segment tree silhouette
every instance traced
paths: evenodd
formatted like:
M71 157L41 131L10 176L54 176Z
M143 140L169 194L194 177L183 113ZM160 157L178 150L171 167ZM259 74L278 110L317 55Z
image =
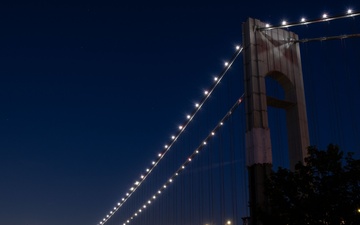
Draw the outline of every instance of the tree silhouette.
M335 145L329 145L326 151L319 150L314 146L308 147L308 156L305 160L305 164L298 163L293 171L283 168L279 168L277 172L272 172L265 189L265 193L268 198L270 209L268 212L259 212L264 225L304 225L308 224L315 225L336 225L340 224L353 225L360 225L360 160L355 160L352 153L347 154L345 158L343 152Z

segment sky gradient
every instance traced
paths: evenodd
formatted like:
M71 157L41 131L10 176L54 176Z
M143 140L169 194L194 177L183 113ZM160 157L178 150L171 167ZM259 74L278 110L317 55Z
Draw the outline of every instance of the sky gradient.
M276 24L286 17L290 21L298 21L299 17L319 18L322 13L338 14L350 7L359 10L360 4L354 1L331 3L327 1L298 1L295 8L293 1L278 1L270 4L266 1L250 1L245 4L238 1L160 1L68 1L19 1L0 5L0 120L0 223L10 225L63 225L96 224L146 165L160 146L167 141L170 134L199 97L203 88L209 85L213 76L223 69L223 62L231 57L236 45L241 44L241 24L249 17L258 18L263 21Z

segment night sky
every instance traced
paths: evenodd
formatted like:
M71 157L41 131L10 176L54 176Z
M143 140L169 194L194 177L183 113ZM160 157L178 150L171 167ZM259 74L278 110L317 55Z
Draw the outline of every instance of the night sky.
M360 6L356 1L298 1L249 1L245 4L240 1L154 1L35 1L14 2L0 5L0 216L0 224L15 225L63 225L96 224L152 158L168 137L202 93L202 88L209 86L211 80L223 67L223 63L233 54L235 45L241 44L241 25L249 16L277 25L284 18L296 22L301 16L316 19L324 12L338 15L350 7L358 11Z

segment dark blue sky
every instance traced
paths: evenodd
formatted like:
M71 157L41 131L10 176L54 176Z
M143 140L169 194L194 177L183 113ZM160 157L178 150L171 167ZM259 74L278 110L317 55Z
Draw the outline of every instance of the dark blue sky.
M160 1L33 1L1 3L0 9L0 216L2 225L63 225L96 224L117 199L152 158L174 130L201 95L203 87L209 87L212 77L222 69L223 63L234 53L234 46L241 43L241 23L251 16L277 25L284 17L295 22L303 15L316 19L324 12L338 14L351 7L359 11L360 7L355 1L338 1L334 4L327 1L304 1L300 2L286 1L250 1L246 3L239 1Z

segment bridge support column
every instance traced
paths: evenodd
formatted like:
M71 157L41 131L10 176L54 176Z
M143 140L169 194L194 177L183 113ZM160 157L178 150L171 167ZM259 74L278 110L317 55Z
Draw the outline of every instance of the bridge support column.
M248 172L249 176L250 212L250 225L260 225L263 223L259 219L258 211L270 212L270 207L264 193L265 187L265 182L271 172L272 166L272 157L270 131L268 123L267 107L270 106L280 108L286 110L287 123L289 159L291 168L294 168L296 163L303 160L307 153L307 148L309 143L304 91L299 47L289 41L298 39L296 34L284 30L278 29L263 31L256 30L259 27L265 27L265 24L255 19L250 18L243 25L244 69L246 123L246 148ZM266 86L265 79L267 76L277 81L284 90L285 95L285 99L278 99L266 95Z

